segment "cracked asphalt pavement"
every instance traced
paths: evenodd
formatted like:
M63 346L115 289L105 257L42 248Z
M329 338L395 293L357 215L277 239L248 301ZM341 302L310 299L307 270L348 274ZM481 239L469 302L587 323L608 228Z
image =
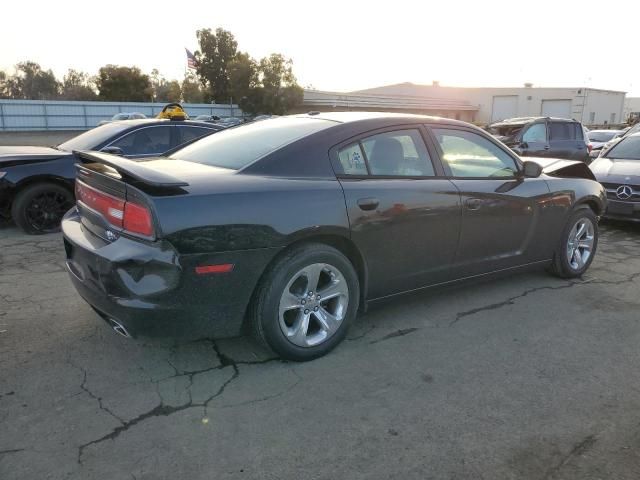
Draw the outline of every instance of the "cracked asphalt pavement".
M170 341L128 340L113 333L75 293L65 272L61 235L25 236L8 224L0 227L0 479L15 479L492 479L640 479L640 226L608 223L602 225L599 253L584 279L567 281L536 272L403 297L360 316L344 344L325 357L302 365L280 361L246 338L174 344Z

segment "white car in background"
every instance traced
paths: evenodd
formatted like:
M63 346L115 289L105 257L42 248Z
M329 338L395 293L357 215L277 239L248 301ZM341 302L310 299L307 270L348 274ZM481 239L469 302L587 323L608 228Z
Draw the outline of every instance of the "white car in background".
M609 142L622 134L624 132L621 130L591 130L587 132L588 139L591 146L590 152L590 156L594 158L598 157L602 149L608 141Z
M109 120L103 120L98 123L98 126L102 125L116 121L127 120L139 119L143 119L147 118L145 115L139 112L123 112L116 114Z

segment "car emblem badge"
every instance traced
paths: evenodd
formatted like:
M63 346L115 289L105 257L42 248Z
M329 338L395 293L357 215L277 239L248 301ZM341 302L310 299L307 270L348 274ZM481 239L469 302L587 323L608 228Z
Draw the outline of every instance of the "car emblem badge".
M109 241L114 241L117 239L117 235L113 232L110 230L106 230L105 232L106 236Z
M616 194L619 199L624 200L631 198L633 191L631 187L627 185L623 185L619 187L618 187L616 191Z

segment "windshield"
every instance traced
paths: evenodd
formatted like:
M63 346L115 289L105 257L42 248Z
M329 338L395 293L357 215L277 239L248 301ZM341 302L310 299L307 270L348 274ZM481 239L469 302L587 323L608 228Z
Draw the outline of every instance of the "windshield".
M112 117L112 120L124 120L129 119L130 114L126 113L119 113L121 114L117 114Z
M612 130L614 131L589 131L588 136L589 140L593 142L607 142L612 139L615 135L619 133L619 131Z
M640 135L634 135L629 137L624 138L616 144L604 155L608 158L632 160L640 160Z
M522 129L524 125L510 125L508 126L498 126L490 127L490 133L496 136L505 137L505 139L510 139L515 137Z
M235 170L240 169L283 146L301 138L336 124L327 120L299 117L283 117L245 125L222 131L197 141L173 153L169 158L182 160Z
M125 130L130 127L130 125L115 123L109 123L92 129L77 136L57 146L58 149L66 151L83 150L92 150L115 135Z

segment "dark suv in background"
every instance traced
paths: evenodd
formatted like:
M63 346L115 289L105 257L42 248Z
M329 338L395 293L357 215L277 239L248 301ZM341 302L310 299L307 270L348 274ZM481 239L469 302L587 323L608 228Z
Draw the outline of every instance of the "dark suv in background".
M573 120L547 117L525 117L508 119L489 125L488 130L498 139L504 143L521 156L560 158L587 162L590 160L588 146L588 141L585 137L584 129L581 123Z

